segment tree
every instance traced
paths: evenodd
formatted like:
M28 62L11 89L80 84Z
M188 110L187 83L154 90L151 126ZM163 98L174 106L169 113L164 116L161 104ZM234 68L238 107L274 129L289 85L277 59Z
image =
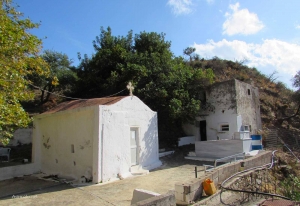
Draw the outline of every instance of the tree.
M293 117L297 115L299 115L300 109L300 69L294 77L293 80L293 86L297 88L297 91L295 91L292 97L294 101L295 103L296 101L297 106L296 113L295 111L294 115L292 115Z
M170 49L171 43L165 40L165 34L152 32L142 32L133 36L131 30L126 37L120 36L116 37L112 36L111 28L105 30L101 27L101 33L94 42L94 46L96 53L90 58L86 57L82 60L78 70L78 76L80 79L80 85L84 85L84 90L79 90L78 94L86 98L87 92L90 97L98 97L110 95L116 93L125 89L128 82L131 81L135 87L134 94L147 104L152 109L158 112L158 120L160 140L174 144L180 136L182 132L181 127L182 122L186 121L193 120L199 111L200 107L199 94L199 88L211 83L213 79L213 72L209 70L194 69L185 63L183 57L175 57ZM128 94L126 90L120 94Z
M279 109L281 109L282 117L277 119L276 120L276 124L280 126L282 125L284 121L288 121L288 122L300 114L300 71L298 71L292 80L293 82L293 86L297 88L297 90L293 92L290 96L290 102L294 111L293 114L286 115L286 110L288 107L288 105L283 105L285 106ZM279 84L279 87L284 87L284 85ZM281 96L284 93L280 91Z
M296 74L292 80L293 82L293 86L297 88L299 92L300 88L300 69Z
M48 50L46 50L41 56L48 65L50 70L50 74L45 76L36 75L30 75L29 79L33 81L34 85L41 88L40 104L46 103L49 99L51 93L56 92L63 94L67 94L71 92L75 83L77 79L76 73L72 70L71 61L66 54Z
M196 50L196 48L190 47L186 47L188 48L184 49L183 53L188 56L189 56L190 60L191 63L193 58L192 55Z
M21 106L20 101L25 101L33 98L33 93L28 88L28 83L31 83L26 77L30 74L35 74L42 75L47 74L47 66L42 58L38 54L41 48L42 41L27 31L34 28L38 28L38 24L33 23L28 19L21 19L22 14L16 11L12 5L10 0L0 0L1 4L0 13L0 88L0 141L5 144L8 143L11 136L15 129L21 127L26 127L30 121L28 115Z

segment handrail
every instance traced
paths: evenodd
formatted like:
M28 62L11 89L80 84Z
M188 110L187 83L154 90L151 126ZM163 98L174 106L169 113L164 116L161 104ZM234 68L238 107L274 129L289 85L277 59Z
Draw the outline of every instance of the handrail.
M237 161L236 160L237 157L242 155L244 159L245 154L244 151L243 153L239 153L234 155L232 155L225 157L217 159L214 161L214 165L209 165L203 164L205 172L209 170L211 170L217 167L217 162L219 162L223 160L234 158L235 160L233 161ZM206 169L210 167L212 169Z
M220 186L221 187L220 198L220 202L224 205L230 205L232 204L227 204L223 202L222 197L223 190L227 190L235 192L242 192L250 194L254 194L267 195L274 197L278 197L280 198L290 200L287 197L276 194L269 193L265 192L253 191L242 190L229 188L228 186L225 186L225 183L237 176L251 171L253 172L257 170L268 169L268 170L272 168L274 166L275 160L274 162L275 153L278 150L276 150L272 152L272 154L271 163L270 163L260 166L253 167L236 173L232 175L223 181Z
M213 170L214 166L210 165L203 164L204 168L204 170L205 174L208 170L212 170L210 169L206 169L208 168L212 168Z
M300 162L299 158L293 153L293 152L281 138L277 135L277 137L283 144L291 153L297 160L297 162Z
M217 162L219 162L223 160L235 158L234 159L235 162L237 157L242 155L244 159L245 153L244 151L243 153L239 153L234 155L232 155L225 157L217 159L214 161L214 168L216 168L217 164Z

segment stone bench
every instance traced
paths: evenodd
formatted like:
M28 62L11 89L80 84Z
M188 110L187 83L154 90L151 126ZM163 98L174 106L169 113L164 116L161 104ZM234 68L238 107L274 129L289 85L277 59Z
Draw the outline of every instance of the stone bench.
M11 148L0 148L0 157L7 157L7 161L9 161L10 157L10 154Z

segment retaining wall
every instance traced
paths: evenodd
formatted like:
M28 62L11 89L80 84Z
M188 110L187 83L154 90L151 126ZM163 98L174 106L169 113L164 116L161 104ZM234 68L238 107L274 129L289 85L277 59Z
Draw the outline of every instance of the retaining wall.
M197 157L210 158L214 159L212 158L218 159L224 157L233 155L244 152L247 153L251 151L251 145L252 139L235 140L231 139L226 139L228 140L221 140L201 141L196 141L195 144L195 152Z
M29 163L29 164L18 165L14 166L4 167L0 168L0 181L17 177L25 175L29 175L31 174L40 172L40 170L37 165L38 164L33 163Z
M217 189L218 185L222 183L226 179L232 175L240 171L241 169L241 161L232 163L221 166L211 171L206 173L204 177L199 178L195 178L183 183L179 183L175 184L175 193L176 203L186 205L184 204L189 204L198 199L202 196L203 189L202 184L204 180L208 178L214 181ZM244 164L244 169L248 169L253 167L260 166L271 162L272 151L265 151L260 153L253 157L243 160Z
M178 146L188 145L193 144L195 144L195 136L185 136L187 137L182 137L178 139Z

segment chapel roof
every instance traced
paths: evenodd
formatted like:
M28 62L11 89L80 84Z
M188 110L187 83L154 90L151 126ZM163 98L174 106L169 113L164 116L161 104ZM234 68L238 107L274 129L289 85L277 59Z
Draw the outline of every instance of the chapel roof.
M114 97L98 98L89 99L87 99L68 101L64 102L49 110L45 112L44 113L44 114L48 114L60 112L62 111L85 107L99 105L111 105L116 103L126 97L129 97L127 96L118 96Z

